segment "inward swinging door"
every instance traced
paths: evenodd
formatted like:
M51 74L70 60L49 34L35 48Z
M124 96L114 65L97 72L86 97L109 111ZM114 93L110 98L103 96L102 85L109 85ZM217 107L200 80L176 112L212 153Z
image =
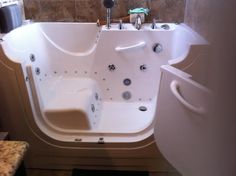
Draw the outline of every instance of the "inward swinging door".
M212 117L209 116L211 93L207 88L192 80L190 75L171 66L162 66L161 70L162 72L156 115L155 134L156 144L165 158L184 176L211 176L214 169L211 165L214 158L212 158L212 144L211 140L212 138L211 125Z

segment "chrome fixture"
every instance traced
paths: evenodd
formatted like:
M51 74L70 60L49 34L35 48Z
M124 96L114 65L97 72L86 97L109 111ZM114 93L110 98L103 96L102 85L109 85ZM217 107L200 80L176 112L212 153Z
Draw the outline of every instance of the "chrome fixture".
M142 23L141 17L138 13L135 20L135 27L138 31L139 30L141 29Z
M36 67L35 70L36 75L39 75L41 72L39 67Z
M116 67L114 64L110 64L109 66L108 64L108 70L112 72L113 71L115 71Z
M153 29L157 29L156 20L157 19L153 19L153 21L151 27Z
M126 86L130 86L132 82L131 79L127 78L125 80L124 78L123 84Z
M161 28L166 29L164 30L169 30L170 28L171 27L167 24L163 24L162 26L161 24Z
M140 71L144 72L147 71L147 66L148 65L144 64L140 66Z
M34 54L30 54L29 58L30 56L30 61L33 62L36 60L35 57L35 55Z
M103 4L107 10L107 14L106 19L107 20L106 25L107 29L110 29L111 27L111 9L114 5L114 0L104 0L103 3Z
M143 106L140 106L139 109L141 111L147 111L147 107Z
M153 45L153 50L155 53L159 53L162 52L163 48L161 44L157 43Z
M118 27L121 31L123 28L123 24L122 19L119 20L119 25Z

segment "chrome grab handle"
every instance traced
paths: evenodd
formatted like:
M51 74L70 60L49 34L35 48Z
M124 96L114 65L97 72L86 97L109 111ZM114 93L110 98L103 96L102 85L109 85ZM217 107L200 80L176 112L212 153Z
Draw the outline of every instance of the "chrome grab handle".
M171 92L173 93L173 94L182 105L186 108L192 112L197 113L195 114L199 114L201 115L205 113L205 110L201 107L196 107L187 102L180 94L179 91L179 85L177 81L175 80L173 80L170 85Z
M143 41L141 42L140 42L136 44L130 46L122 47L117 47L116 46L115 51L120 52L129 50L141 48L145 47L146 43Z

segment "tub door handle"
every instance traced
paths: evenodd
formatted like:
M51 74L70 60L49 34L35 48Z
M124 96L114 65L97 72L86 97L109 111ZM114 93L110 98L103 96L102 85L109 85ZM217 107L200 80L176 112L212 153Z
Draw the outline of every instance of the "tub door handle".
M142 48L145 47L146 43L143 41L141 42L140 42L136 44L124 47L117 47L116 46L115 51L120 52L126 51L134 49Z
M171 92L173 93L173 94L182 105L189 110L194 113L201 115L205 113L204 109L201 107L196 107L191 104L184 99L179 92L179 85L177 81L175 80L173 80L170 85Z

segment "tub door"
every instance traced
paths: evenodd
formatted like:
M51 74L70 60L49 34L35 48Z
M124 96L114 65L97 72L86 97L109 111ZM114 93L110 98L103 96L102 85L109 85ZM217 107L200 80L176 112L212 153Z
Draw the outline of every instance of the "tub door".
M209 107L210 107L208 100L210 100L211 93L208 89L192 80L191 76L171 66L162 66L162 71L158 101L154 134L157 145L164 157L184 176L200 176L211 175L210 165L214 159L210 157L211 153L211 143L210 120L208 116Z

